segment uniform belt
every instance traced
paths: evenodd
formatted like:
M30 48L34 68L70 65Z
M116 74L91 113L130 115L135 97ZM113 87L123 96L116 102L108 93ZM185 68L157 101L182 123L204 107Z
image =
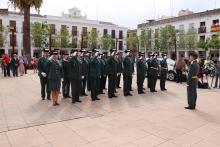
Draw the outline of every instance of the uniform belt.
M197 76L193 76L192 79L198 79L198 77Z
M158 68L150 67L153 69L158 70Z

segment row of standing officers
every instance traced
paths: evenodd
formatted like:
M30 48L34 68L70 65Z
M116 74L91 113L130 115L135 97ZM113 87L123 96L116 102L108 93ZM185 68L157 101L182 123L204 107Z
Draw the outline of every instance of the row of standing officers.
M91 51L81 50L72 50L70 56L68 54L64 54L62 61L55 61L59 64L54 64L54 67L50 67L52 66L51 62L54 60L57 60L52 57L59 54L55 51L50 58L49 55L49 49L43 50L44 54L39 60L38 64L38 68L41 85L41 96L44 101L46 96L45 90L47 94L47 99L50 100L51 91L53 90L53 87L58 87L58 91L60 86L53 85L59 83L54 82L58 77L57 81L62 81L62 93L64 98L70 98L70 92L72 99L72 103L81 102L80 96L87 96L86 91L91 91L91 101L101 100L98 96L100 94L104 94L104 89L106 89L106 81L108 78L108 98L116 98L116 89L121 88L120 85L121 76L123 75L123 90L124 96L132 96L131 92L132 90L132 79L134 72L134 67L135 59L130 50L125 51L126 56L124 58L122 53L118 52L114 49L110 49L110 56L107 56L107 53L100 53L99 50L95 49ZM157 54L151 54L149 59L146 61L145 57L145 53L139 53L139 56L136 61L137 77L137 88L139 94L144 94L144 88L143 84L147 73L148 77L148 86L151 92L157 92L155 88L158 76L160 73L160 87L162 91L166 90L165 86L165 82L167 77L167 67L166 56L164 53L162 62L158 62L157 58ZM55 105L59 104L55 98Z

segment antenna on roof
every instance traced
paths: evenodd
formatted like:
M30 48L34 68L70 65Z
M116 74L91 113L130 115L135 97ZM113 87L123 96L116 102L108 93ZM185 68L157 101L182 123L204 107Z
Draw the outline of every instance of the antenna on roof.
M98 22L98 16L99 18L98 13L98 7L96 3L96 14L97 20Z
M217 4L216 0L214 2L214 9L216 9L216 2Z

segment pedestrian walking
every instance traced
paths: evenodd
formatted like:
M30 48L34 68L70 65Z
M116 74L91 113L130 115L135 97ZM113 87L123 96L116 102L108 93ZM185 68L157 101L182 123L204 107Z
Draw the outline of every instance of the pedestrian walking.
M184 62L184 57L181 55L180 55L175 63L174 67L174 71L176 71L176 78L177 76L176 82L178 83L182 83L183 81L183 72L185 71L186 67L185 60Z
M24 61L22 56L20 56L19 59L19 65L18 69L19 69L20 76L23 76L25 72L25 68Z

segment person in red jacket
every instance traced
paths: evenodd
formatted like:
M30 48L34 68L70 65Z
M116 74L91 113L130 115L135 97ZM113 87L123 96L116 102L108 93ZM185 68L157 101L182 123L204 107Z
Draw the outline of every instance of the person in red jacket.
M4 77L8 76L9 78L10 76L10 62L11 60L9 56L8 55L4 55L3 58L3 65L4 73Z

